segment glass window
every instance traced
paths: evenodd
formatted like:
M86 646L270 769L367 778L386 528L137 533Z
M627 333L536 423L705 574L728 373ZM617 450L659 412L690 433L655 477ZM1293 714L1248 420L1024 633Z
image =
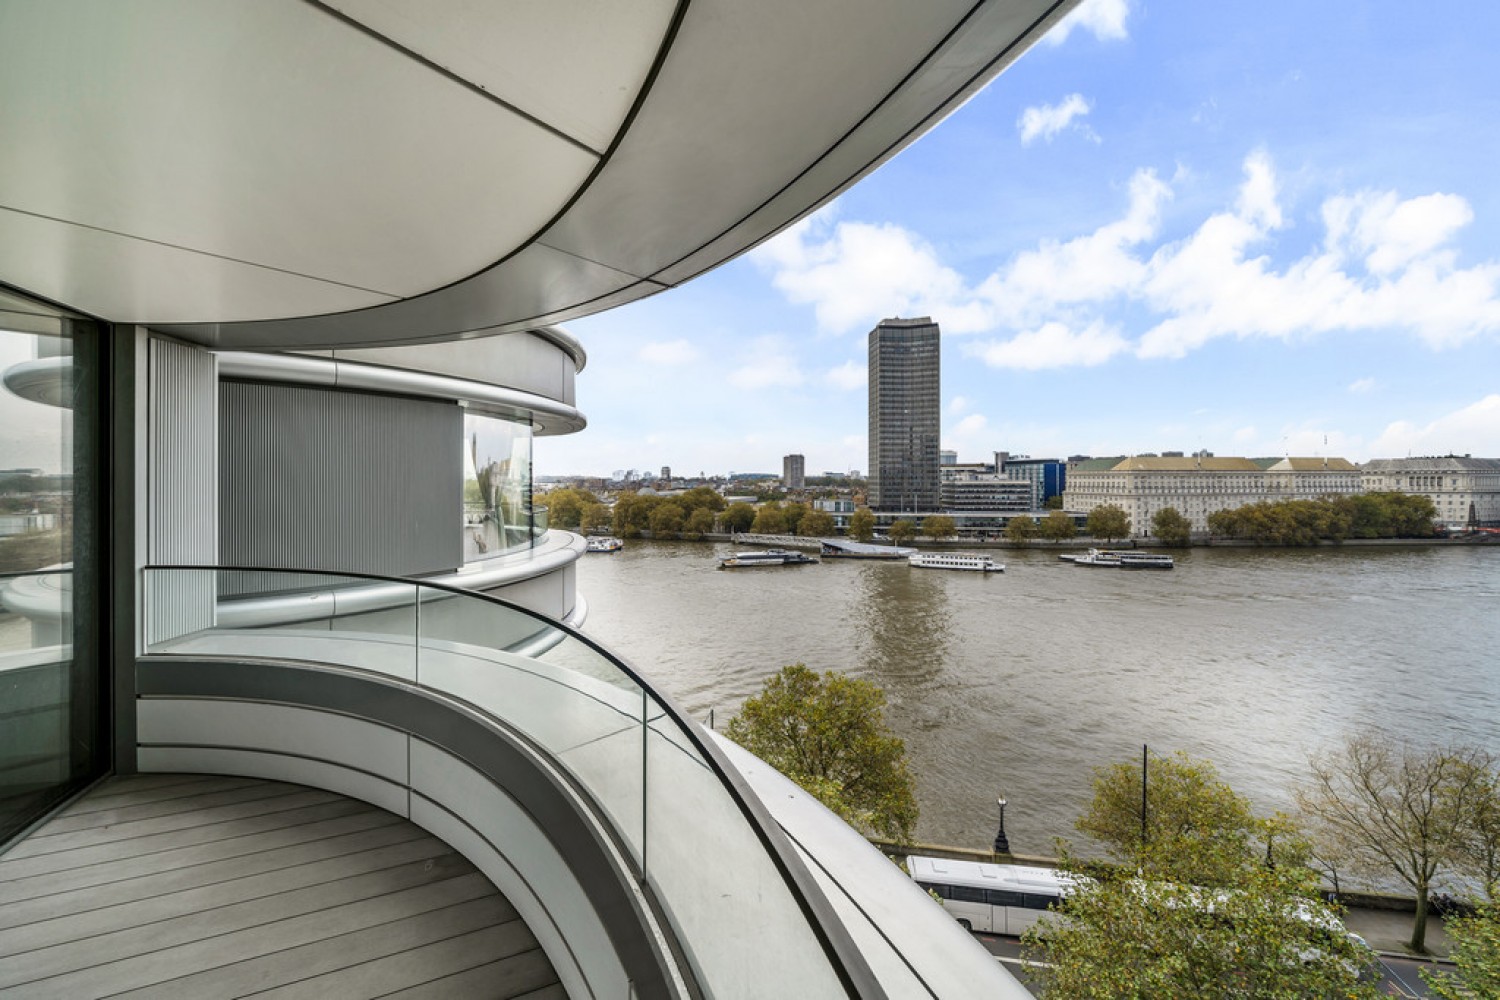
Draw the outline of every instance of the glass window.
M1059 899L1055 896L1042 894L1026 893L1024 897L1024 908L1034 910L1047 910L1052 908Z
M97 493L94 427L98 421L97 333L91 324L76 322L49 309L0 293L0 718L0 843L7 839L103 769L105 758L99 689L94 499Z
M532 507L531 428L526 422L467 412L464 418L464 499L463 522L465 562L483 560L531 546L539 533L545 529L545 520L534 516Z
M952 886L950 898L955 901L979 903L985 903L985 890L981 888L964 886Z
M1022 894L1017 892L996 890L985 890L986 902L993 906L999 906L1020 907L1024 905Z

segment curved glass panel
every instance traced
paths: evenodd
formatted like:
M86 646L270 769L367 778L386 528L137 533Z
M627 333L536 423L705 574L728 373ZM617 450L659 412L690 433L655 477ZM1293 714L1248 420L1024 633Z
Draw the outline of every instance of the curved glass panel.
M528 423L470 412L464 414L463 555L466 563L492 558L532 545L536 536L531 505L531 428Z
M791 885L744 809L678 717L614 658L555 622L484 596L408 581L302 572L149 567L146 582L149 654L246 656L331 664L391 675L461 700L527 738L570 777L632 864L632 875L658 901L686 960L709 997L834 996L845 992Z

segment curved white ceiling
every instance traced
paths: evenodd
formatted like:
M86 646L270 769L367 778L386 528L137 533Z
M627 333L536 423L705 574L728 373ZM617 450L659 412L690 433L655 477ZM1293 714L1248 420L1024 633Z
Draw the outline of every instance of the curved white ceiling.
M1008 64L1076 0L678 0L475 3L470 0L53 0L0 5L0 281L112 321L148 324L223 347L314 347L410 343L515 330L575 317L668 288L736 255L809 211L898 150Z

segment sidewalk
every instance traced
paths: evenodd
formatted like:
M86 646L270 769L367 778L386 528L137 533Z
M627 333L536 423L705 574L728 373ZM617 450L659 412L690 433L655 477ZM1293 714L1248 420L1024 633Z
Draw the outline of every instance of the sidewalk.
M1361 936L1377 952L1408 958L1422 958L1446 962L1451 952L1451 945L1444 928L1443 919L1434 914L1429 914L1426 931L1427 956L1413 956L1407 949L1413 927L1414 913L1351 907L1344 913L1344 923L1349 930Z

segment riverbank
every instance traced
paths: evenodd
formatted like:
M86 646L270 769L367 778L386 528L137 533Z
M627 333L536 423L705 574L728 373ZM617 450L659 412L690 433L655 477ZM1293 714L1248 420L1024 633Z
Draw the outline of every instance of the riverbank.
M1500 534L1438 538L1413 538L1322 540L1311 546L1277 546L1248 540L1221 538L1199 538L1177 548L1252 549L1280 552L1311 549L1408 548L1427 548L1500 546ZM925 550L990 549L1028 551L1065 551L1095 548L1130 549L1137 548L1150 549L1172 548L1150 539L1108 540L1084 537L1060 541L1036 540L1017 542L1002 538L960 538L941 540L918 537L906 546ZM699 539L657 539L649 532L642 532L641 540L662 542L693 541L817 549L821 544L819 538L781 535L706 533ZM885 544L884 539L874 544Z

